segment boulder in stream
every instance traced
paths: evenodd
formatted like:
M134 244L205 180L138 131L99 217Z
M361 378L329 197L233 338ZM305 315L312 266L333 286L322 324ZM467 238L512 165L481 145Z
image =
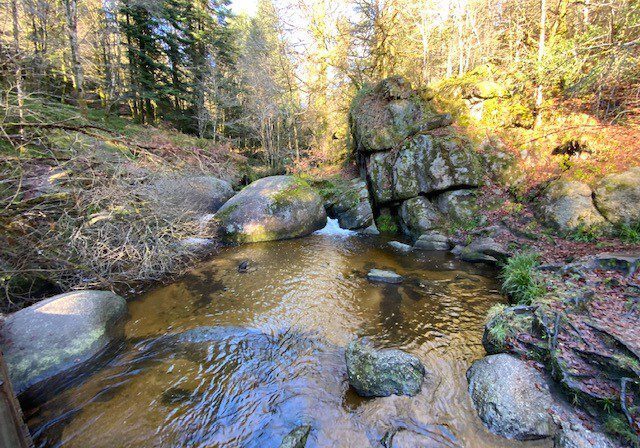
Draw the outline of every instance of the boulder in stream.
M244 243L279 240L306 236L326 226L327 218L322 198L304 181L294 176L272 176L254 182L228 201L215 215L215 221L218 225L223 238L229 242Z
M231 185L225 181L212 176L193 176L189 177L163 177L153 182L150 187L150 193L159 207L171 208L167 212L174 212L189 211L198 214L214 213L235 194Z
M19 395L26 393L37 395L41 389L48 392L69 381L86 364L105 350L109 344L123 337L123 321L127 311L126 300L111 292L103 291L78 291L56 296L33 305L8 316L0 326L0 344L15 392Z
M520 440L533 440L553 436L554 428L549 411L554 405L546 377L532 366L510 355L500 354L486 357L474 363L467 373L470 394L479 416L490 431L505 438Z
M296 428L289 433L283 440L279 448L306 448L307 440L311 430L311 426L304 425Z
M426 370L418 358L400 350L389 349L383 350L377 350L365 339L358 339L350 343L346 351L347 372L350 384L358 394L364 397L386 397L392 395L405 395L414 396L420 392Z

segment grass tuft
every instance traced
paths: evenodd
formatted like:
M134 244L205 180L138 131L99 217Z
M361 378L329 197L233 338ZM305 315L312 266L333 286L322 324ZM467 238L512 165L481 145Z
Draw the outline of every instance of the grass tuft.
M503 269L501 276L503 283L502 287L503 291L516 302L520 304L530 304L535 300L541 297L545 293L545 289L534 269L539 265L539 255L532 253L520 253L509 259Z

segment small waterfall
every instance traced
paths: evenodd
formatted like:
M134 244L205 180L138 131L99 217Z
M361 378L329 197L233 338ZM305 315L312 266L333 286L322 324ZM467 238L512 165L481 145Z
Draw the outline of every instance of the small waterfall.
M357 232L351 230L343 229L340 227L337 219L328 218L327 225L322 229L313 234L318 235L344 237L352 236L357 234Z

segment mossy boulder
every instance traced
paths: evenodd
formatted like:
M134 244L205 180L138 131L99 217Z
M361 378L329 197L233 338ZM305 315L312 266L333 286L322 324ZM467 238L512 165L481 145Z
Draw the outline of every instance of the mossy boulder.
M312 189L308 183L294 176L273 176L254 182L228 201L216 214L214 219L224 240L228 242L243 243L288 239L305 236L326 226L327 218L322 197Z
M436 229L441 223L442 217L430 200L423 196L419 196L408 200L402 203L399 210L399 214L401 226L404 233L413 236L417 238L431 230Z
M595 203L598 209L608 221L615 225L620 226L624 225L633 227L640 226L640 167L636 167L622 173L609 175L603 178L596 188L595 195Z
M585 183L563 179L559 179L550 183L542 193L539 204L539 209L543 218L546 222L562 232L570 232L582 229L595 229L606 227L607 222L595 206L593 202L591 188Z
M368 172L376 202L381 204L393 201L401 201L425 194L456 188L473 187L480 185L482 174L482 164L478 155L473 151L472 144L467 140L455 134L442 136L417 135L406 141L400 150L375 154L369 159Z
M15 392L19 395L26 394L31 398L37 398L43 392L52 392L70 381L85 366L102 352L113 342L124 337L123 320L127 312L126 303L124 299L111 292L101 291L78 291L52 297L8 316L0 326L0 344Z
M359 395L366 397L386 397L394 394L414 396L420 392L425 373L425 369L419 359L414 356L399 350L377 350L365 339L359 339L350 343L346 352L347 371L350 385L354 388Z
M532 440L546 438L552 436L555 429L549 411L554 403L549 388L547 378L532 366L510 355L502 354L487 357L474 363L467 373L471 398L480 417L490 431L505 438L520 440Z

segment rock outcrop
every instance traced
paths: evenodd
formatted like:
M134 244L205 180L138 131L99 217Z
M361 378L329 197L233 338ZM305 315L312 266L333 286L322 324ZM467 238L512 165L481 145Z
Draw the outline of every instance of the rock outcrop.
M228 242L243 243L288 239L305 236L323 228L326 224L327 218L322 198L304 181L293 176L276 176L257 180L228 201L215 215L215 221L224 240Z
M636 226L640 226L640 167L636 167L622 173L610 175L602 179L596 188L595 193L595 202L598 209L608 221L617 226L627 225L632 227Z
M554 428L550 413L553 403L546 377L534 368L512 356L501 354L487 357L474 363L467 373L471 397L480 417L491 432L507 438L519 440L532 440L553 436Z
M414 396L420 392L425 373L425 369L419 359L403 351L390 349L384 350L377 350L365 339L360 339L351 342L346 351L346 360L349 383L356 391L360 395L364 397L386 397L392 395L405 395Z
M51 392L66 384L91 360L102 353L113 341L123 338L123 320L127 312L125 300L111 292L101 291L79 291L56 296L38 303L8 316L0 326L0 343L15 392L19 395L24 394L36 396L43 392Z
M451 116L436 114L429 102L422 97L401 77L393 77L382 81L373 88L362 90L353 102L350 117L351 130L355 144L356 157L360 164L362 174L366 175L374 205L378 212L383 209L398 210L402 230L416 239L425 233L444 225L449 221L470 220L474 209L473 190L481 183L484 173L483 162L470 141L453 130Z

